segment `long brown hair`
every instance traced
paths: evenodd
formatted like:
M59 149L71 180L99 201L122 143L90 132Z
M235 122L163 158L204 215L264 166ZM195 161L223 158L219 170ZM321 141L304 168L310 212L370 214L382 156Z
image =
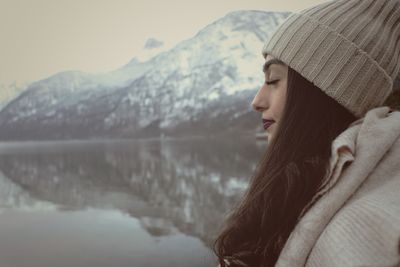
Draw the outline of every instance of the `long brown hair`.
M228 261L230 266L274 266L286 241L305 208L320 187L328 169L332 141L355 120L355 116L295 71L289 67L288 72L287 95L283 116L274 139L269 143L265 153L258 165L247 190L242 200L226 219L223 230L215 241L213 248L221 267L227 266L224 259Z

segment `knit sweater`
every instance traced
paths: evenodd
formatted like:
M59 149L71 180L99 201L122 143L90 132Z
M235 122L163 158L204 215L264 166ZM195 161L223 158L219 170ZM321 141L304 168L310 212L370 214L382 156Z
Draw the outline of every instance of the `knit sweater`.
M325 185L315 197L316 201L295 226L278 259L276 266L280 267L313 266L322 266L326 267L335 266L397 266L400 262L400 133L400 111L390 112L389 107L378 107L367 112L365 116L354 122L332 142L332 154L330 162L330 167Z

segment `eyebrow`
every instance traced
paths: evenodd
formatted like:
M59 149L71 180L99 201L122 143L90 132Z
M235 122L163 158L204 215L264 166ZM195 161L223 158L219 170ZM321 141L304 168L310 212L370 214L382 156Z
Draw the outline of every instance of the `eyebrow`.
M278 59L274 58L275 59L272 59L266 62L265 63L263 66L263 72L266 73L270 65L275 64L285 65L286 64L282 61Z

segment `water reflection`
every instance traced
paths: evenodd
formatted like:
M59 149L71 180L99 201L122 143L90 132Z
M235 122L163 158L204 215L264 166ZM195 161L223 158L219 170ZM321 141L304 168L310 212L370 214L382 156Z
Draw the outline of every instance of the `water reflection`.
M242 140L196 139L165 141L144 141L40 143L0 144L0 200L1 204L0 243L0 259L16 259L3 254L15 250L27 260L27 266L62 266L52 263L52 257L60 253L65 256L65 266L112 266L157 266L216 266L209 250L224 216L239 199L247 185L248 180L265 149L265 143L257 143L249 137ZM40 241L41 249L32 250L28 242L17 243L22 229L32 243ZM83 251L72 254L71 249L74 243ZM35 261L40 253L47 261ZM8 229L14 225L14 231ZM27 250L23 251L22 243ZM10 261L9 266L15 264Z

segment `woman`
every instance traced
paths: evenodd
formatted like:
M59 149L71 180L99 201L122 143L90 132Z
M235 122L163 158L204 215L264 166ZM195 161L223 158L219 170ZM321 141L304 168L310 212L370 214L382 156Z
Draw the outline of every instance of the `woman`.
M344 1L330 1L291 15L280 25L263 49L265 82L252 102L253 108L260 112L269 138L268 148L257 169L241 202L229 215L220 234L216 240L214 249L221 266L393 266L400 262L400 113L382 105L393 89L393 81L399 75L400 41L400 0L348 0Z

